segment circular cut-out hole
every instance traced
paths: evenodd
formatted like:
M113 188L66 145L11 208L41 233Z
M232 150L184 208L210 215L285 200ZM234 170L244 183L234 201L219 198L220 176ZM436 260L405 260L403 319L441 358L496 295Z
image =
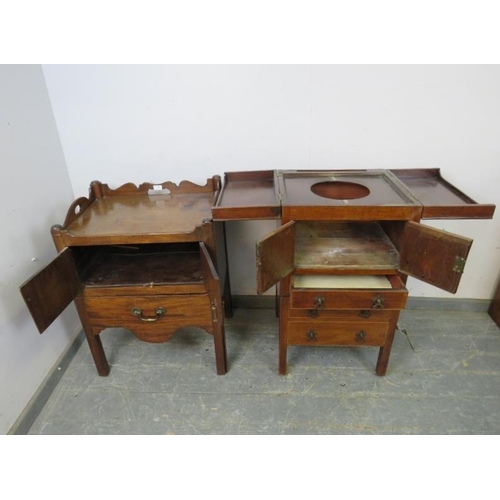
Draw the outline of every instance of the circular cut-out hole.
M366 187L360 184L350 182L336 181L325 181L323 182L317 183L311 186L311 191L315 194L322 197L327 198L341 200L349 200L362 198L367 196L370 194L370 190Z

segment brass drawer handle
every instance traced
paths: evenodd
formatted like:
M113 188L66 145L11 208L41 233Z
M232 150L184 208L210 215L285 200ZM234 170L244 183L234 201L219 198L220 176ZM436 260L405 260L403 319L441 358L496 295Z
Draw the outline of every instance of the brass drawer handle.
M142 310L139 308L134 308L131 310L132 314L138 317L141 321L146 322L153 322L158 321L161 316L165 315L166 311L164 307L158 307L155 309L156 317L146 317L142 315Z
M325 300L323 296L318 296L314 298L314 309L310 310L309 312L309 316L312 317L317 317L319 313L319 311L323 308L324 304L324 300Z
M373 299L372 304L372 308L378 310L383 309L384 307L384 299L379 295L378 295Z
M325 300L323 296L316 296L314 300L314 305L317 310L319 310L323 308L324 304L324 300Z
M312 341L311 342L316 340L316 332L314 330L310 330L307 334L306 336L308 341Z
M356 341L359 343L364 343L364 342L366 338L366 333L363 331L358 331L356 335Z

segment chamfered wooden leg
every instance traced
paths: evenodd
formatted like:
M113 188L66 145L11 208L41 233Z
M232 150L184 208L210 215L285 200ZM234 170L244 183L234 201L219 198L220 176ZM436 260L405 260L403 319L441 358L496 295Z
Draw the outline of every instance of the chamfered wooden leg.
M84 328L85 333L94 361L97 371L100 376L108 376L110 371L110 370L99 335L94 335L93 333L87 334L87 332Z
M226 373L227 369L226 351L224 326L222 322L214 323L214 331L213 335L214 339L214 345L216 361L216 369L218 375L223 375Z
M233 317L233 313L232 298L230 284L229 268L227 268L224 286L223 296L224 304L224 309L225 317L229 319Z
M399 315L399 311L395 311L392 315L391 319L389 323L388 331L385 344L380 348L377 362L376 367L376 374L379 376L384 376L386 373L388 364L393 342Z
M88 342L90 349L97 371L100 376L109 376L110 368L99 335L95 335L84 306L80 299L75 299L75 304L77 308L86 338Z
M279 375L286 375L287 369L287 339L288 317L288 297L281 297L280 300L279 333Z

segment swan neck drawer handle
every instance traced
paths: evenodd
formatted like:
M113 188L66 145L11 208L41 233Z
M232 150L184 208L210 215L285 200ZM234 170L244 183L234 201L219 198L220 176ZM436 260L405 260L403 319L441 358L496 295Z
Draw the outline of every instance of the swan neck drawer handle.
M141 321L146 322L153 322L158 321L160 317L166 314L166 309L162 307L158 307L155 309L156 317L149 317L143 316L142 311L140 308L133 308L131 311L133 315L138 317Z
M325 300L323 296L316 296L314 299L314 309L310 310L309 312L309 316L315 318L313 317L318 317L319 311L323 308Z
M384 299L379 295L378 295L373 299L372 304L373 309L380 310L384 308Z

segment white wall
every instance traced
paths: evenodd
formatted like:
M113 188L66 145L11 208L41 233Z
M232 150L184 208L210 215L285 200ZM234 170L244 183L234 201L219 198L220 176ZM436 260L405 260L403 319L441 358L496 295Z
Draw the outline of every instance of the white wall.
M97 178L114 186L130 181L136 182L190 179L200 183L213 174L237 170L303 168L373 168L440 167L444 176L478 201L499 204L500 151L500 66L290 66L282 65L242 66L105 66L49 66L43 67L74 193L79 196L85 194L90 181ZM485 299L491 297L500 266L500 229L497 216L493 221L443 221L433 225L470 237L475 241L457 297ZM272 222L257 223L231 223L228 231L231 256L232 287L235 294L255 294L254 245L256 239L275 226ZM413 296L452 297L447 293L410 279L408 288Z
M45 84L41 66L14 66L0 65L0 163L2 171L2 193L0 203L2 244L0 252L0 434L7 433L56 361L81 328L73 305L40 337L20 294L18 286L57 255L50 233L51 225L63 222L67 209L73 198L73 194Z

